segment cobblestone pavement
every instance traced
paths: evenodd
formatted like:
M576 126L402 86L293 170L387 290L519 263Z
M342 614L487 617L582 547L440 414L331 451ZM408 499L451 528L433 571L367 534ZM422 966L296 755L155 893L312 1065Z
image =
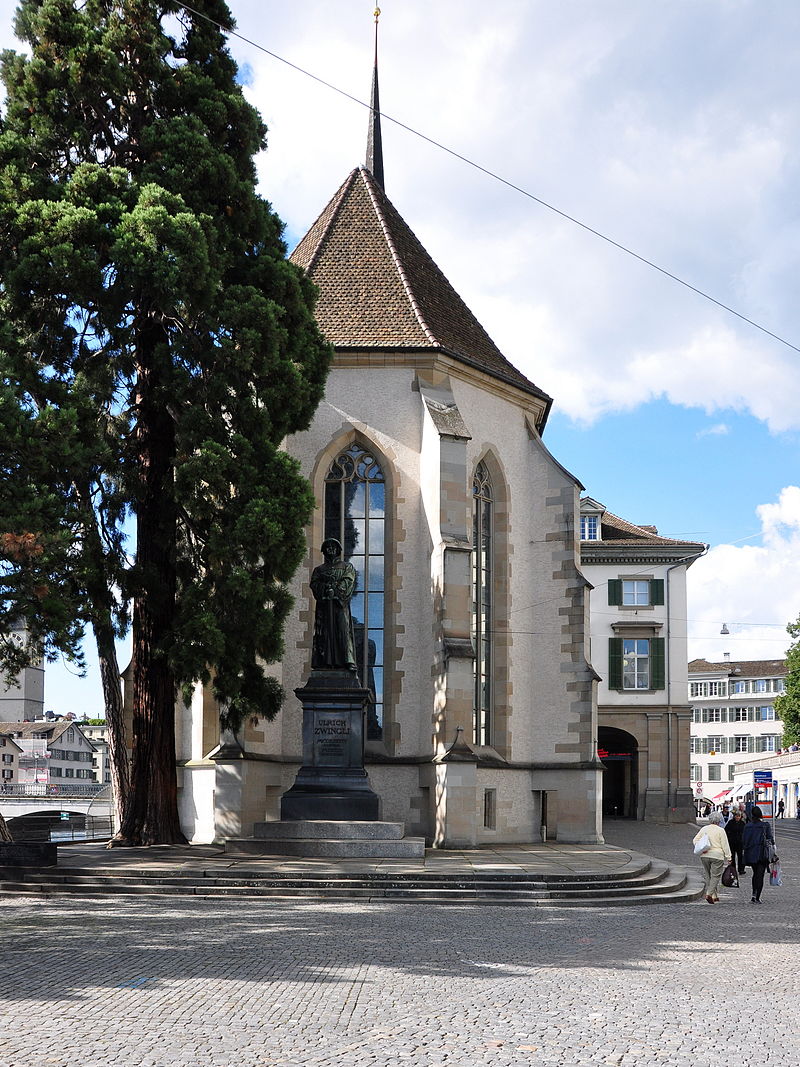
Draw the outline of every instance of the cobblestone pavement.
M800 1067L796 1030L800 825L779 833L785 885L766 889L762 906L751 906L748 877L740 890L725 890L722 904L666 904L618 908L529 909L519 907L200 901L160 898L140 901L0 898L0 1067L284 1067L345 1067L406 1064L410 1067L603 1064L713 1067L728 1061ZM618 823L605 828L611 843L666 858L686 858L694 828Z

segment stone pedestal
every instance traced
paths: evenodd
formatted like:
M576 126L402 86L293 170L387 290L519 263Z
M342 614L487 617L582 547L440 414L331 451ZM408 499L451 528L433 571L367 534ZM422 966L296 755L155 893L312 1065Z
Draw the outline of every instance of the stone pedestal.
M372 789L364 765L364 746L366 714L370 691L362 687L355 672L344 670L314 670L306 686L295 691L303 706L303 763L291 788L281 798L281 820L375 821L379 819L379 798Z

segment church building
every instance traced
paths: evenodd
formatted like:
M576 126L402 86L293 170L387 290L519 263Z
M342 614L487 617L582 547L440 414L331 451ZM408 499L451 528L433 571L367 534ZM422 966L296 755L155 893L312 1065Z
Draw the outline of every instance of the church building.
M318 507L308 531L308 557L294 579L295 610L285 634L285 657L275 671L288 696L276 720L249 722L240 737L219 737L218 710L207 692L178 713L180 811L185 833L194 842L248 836L255 822L280 818L280 796L290 788L302 758L302 711L293 690L306 684L310 670L314 612L309 580L325 538L339 539L358 577L352 606L360 680L371 692L364 763L384 819L404 822L406 831L442 848L551 840L601 842L602 765L597 756L596 674L589 661L589 586L580 569L579 523L581 486L542 443L552 399L505 359L391 202L384 188L376 78L366 165L348 175L291 256L318 286L317 322L336 352L325 395L310 428L284 443L313 486Z

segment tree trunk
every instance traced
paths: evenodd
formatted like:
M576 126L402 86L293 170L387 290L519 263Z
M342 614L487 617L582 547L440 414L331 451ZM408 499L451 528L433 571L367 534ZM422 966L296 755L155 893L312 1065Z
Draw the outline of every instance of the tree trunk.
M117 819L117 826L121 826L126 809L130 785L130 771L120 674L113 633L100 633L95 628L95 634L104 700L108 742L108 753L111 772L112 789Z
M134 599L133 632L133 705L131 778L127 804L120 827L110 846L186 843L178 818L174 712L177 689L166 651L174 619L177 582L175 565L177 520L174 496L175 425L167 409L168 388L159 364L160 349L167 347L162 332L152 328L139 349L140 358L137 415L137 440L140 486L137 508L137 568L139 589Z
M130 776L121 682L112 618L113 608L113 597L108 585L107 568L99 527L99 520L92 503L92 495L89 484L75 485L84 513L83 535L87 560L87 580L90 602L95 606L92 624L98 656L108 735L108 754L111 771L112 789L117 818L117 827L121 825L126 807L130 780Z

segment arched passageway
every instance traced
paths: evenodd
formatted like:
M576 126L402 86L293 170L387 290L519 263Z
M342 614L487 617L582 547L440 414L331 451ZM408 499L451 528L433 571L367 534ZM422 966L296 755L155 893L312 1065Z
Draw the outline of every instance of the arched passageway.
M598 754L604 766L603 785L603 817L637 818L638 774L638 744L635 737L626 731L611 727L600 727L598 733Z

